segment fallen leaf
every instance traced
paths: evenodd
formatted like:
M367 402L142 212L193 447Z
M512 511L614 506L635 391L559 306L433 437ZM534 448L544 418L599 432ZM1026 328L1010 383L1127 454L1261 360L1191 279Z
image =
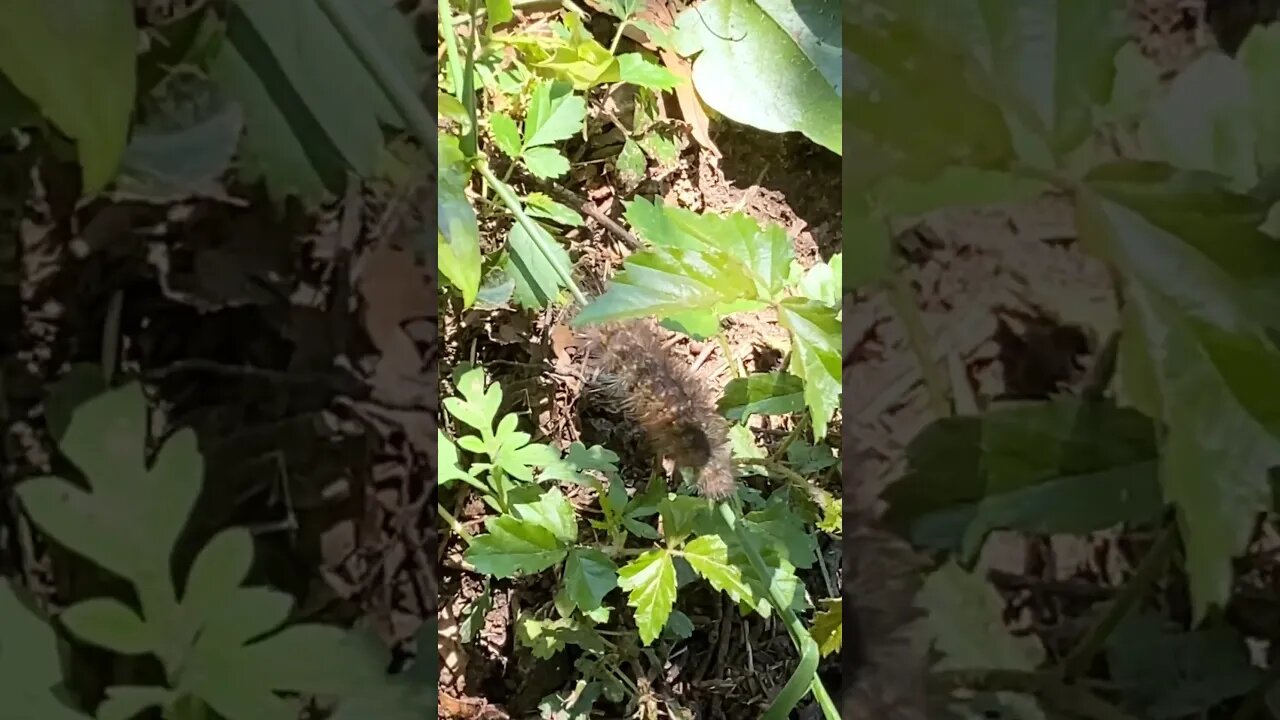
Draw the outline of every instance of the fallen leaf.
M665 66L684 81L674 89L683 120L688 124L694 140L716 158L722 157L722 153L709 135L710 119L694 88L691 75L692 66L689 61L670 50L660 50L659 54Z

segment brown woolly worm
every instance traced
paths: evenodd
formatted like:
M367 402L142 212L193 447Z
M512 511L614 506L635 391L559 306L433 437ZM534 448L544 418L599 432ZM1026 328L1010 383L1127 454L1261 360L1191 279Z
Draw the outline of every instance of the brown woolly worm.
M718 500L731 496L736 489L726 422L717 412L714 400L703 381L684 363L672 357L662 345L663 337L657 324L649 319L591 327L584 331L588 378L593 388L613 403L644 431L654 449L680 467L697 470L696 483L701 495Z

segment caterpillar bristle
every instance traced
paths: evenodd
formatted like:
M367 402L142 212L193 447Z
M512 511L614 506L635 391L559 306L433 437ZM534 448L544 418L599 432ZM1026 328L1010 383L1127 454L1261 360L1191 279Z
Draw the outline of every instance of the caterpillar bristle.
M705 383L682 362L672 357L663 345L663 335L656 324L648 319L593 327L584 332L588 385L592 391L637 424L644 432L654 449L680 467L696 470L696 485L701 495L719 501L734 494L736 485L728 439L728 425L716 410L714 400Z

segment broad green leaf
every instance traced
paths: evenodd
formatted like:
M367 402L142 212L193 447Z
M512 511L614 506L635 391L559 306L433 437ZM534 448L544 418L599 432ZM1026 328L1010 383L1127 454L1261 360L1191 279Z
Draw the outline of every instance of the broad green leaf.
M1051 187L1045 182L1021 177L1002 171L962 166L944 168L936 177L921 181L895 176L888 177L876 187L874 196L877 209L882 213L893 216L916 216L947 208L1008 203L1033 200L1046 193Z
M1107 664L1112 677L1117 683L1127 706L1154 720L1170 720L1206 713L1223 701L1246 694L1262 680L1263 672L1252 665L1246 640L1230 625L1218 624L1189 632L1157 615L1144 613L1125 617L1107 640Z
M135 383L111 390L87 401L77 409L59 444L64 454L88 477L90 491L55 476L30 480L18 486L17 493L35 523L69 549L152 592L171 595L168 565L176 540L195 503L203 477L203 465L192 430L180 430L167 441L149 469L143 456L148 435L148 411L141 386Z
M546 696L538 705L541 720L590 720L592 709L603 691L603 685L597 681L590 682L580 678L571 690Z
M586 103L584 98L573 93L571 88L563 84L545 81L536 85L531 96L524 126L523 147L528 148L551 145L581 132L586 114Z
M521 153L521 134L514 120L503 112L494 112L489 117L490 129L497 147L510 158L519 158Z
M1273 91L1280 79L1280 27L1272 24L1254 28L1241 46L1237 58L1245 68L1250 79L1251 91L1250 104L1254 129L1257 135L1257 161L1264 174L1280 166L1280 100Z
M523 225L514 224L508 235L508 247L510 251L508 269L516 281L515 297L522 306L533 308L546 307L555 301L564 285L555 269L558 265L566 277L572 277L572 263L568 254L552 235L539 225L535 225L537 238L530 237ZM539 245L550 252L551 260L540 250Z
M752 597L753 593L743 580L741 570L729 562L728 548L723 539L715 535L704 535L694 539L684 546L682 556L697 573L706 580L717 590L725 593L736 602Z
M566 562L564 583L570 598L576 606L585 612L589 612L601 606L603 599L618 583L618 569L610 558L595 548L577 547L570 551Z
M930 179L946 166L959 165L996 169L1005 167L1014 155L1014 143L1003 111L989 95L976 89L971 79L984 76L983 67L971 53L984 42L980 18L971 2L918 4L924 16L937 16L930 23L903 10L910 4L890 0L869 0L847 7L844 16L845 79L852 87L843 104L843 116L850 126L845 131L846 154L852 160L844 165L843 190L846 198L857 198L889 175L922 180ZM937 108L947 108L947 123L937 122ZM971 30L973 35L956 39L955 34Z
M841 402L841 323L836 317L836 309L815 302L798 298L788 298L779 305L779 323L791 332L792 348L791 373L805 381L804 397L811 414L816 438L825 436L828 423Z
M640 144L628 136L621 150L615 159L614 165L620 176L621 181L628 187L633 187L639 184L646 176L647 160Z
M437 180L438 270L463 294L464 306L469 307L475 300L482 272L478 225L475 212L465 194L465 189L470 177L470 169L459 148L457 138L442 134L438 143L438 175Z
M490 441L494 438L494 423L503 395L501 386L497 383L490 383L482 368L470 368L458 378L456 385L461 397L452 397L443 399L443 405L452 417L478 431L490 446L487 450L491 453L497 452L498 446Z
M803 410L805 406L803 393L804 382L795 376L781 372L756 373L744 378L735 378L729 382L718 404L719 412L732 421L740 421L751 415L785 415Z
M529 172L540 179L558 178L568 172L570 167L568 159L556 149L549 147L533 147L525 150L521 158Z
M512 577L518 574L533 574L554 566L566 557L567 547L552 532L536 523L509 516L490 519L486 523L487 534L476 536L467 551L466 558L479 572L501 578Z
M661 90L672 90L682 82L680 78L666 68L649 60L639 53L626 53L618 56L618 64L619 80L626 83Z
M1176 505L1182 529L1195 614L1198 619L1230 597L1232 582L1231 559L1246 548L1255 516L1271 505L1267 470L1280 463L1280 394L1267 379L1280 370L1280 353L1267 332L1275 325L1276 277L1280 277L1280 247L1256 229L1266 204L1196 183L1196 177L1125 165L1097 170L1088 180L1092 191L1079 197L1078 223L1087 248L1114 263L1129 277L1124 334L1135 338L1123 348L1131 355L1123 361L1126 378L1142 389L1144 410L1154 411L1168 428L1161 458L1161 479L1165 497Z
M444 434L443 430L438 429L437 436L438 459L437 464L437 481L440 486L444 486L455 480L462 480L466 482L471 482L473 478L460 468L457 448L449 438Z
M210 81L193 73L176 73L166 79L147 109L146 121L136 127L122 160L114 196L160 203L183 200L192 195L214 197L226 196L220 180L230 167L241 136L243 114L239 106L229 102Z
M46 0L9 0L0 7L0 72L14 87L37 105L42 113L77 144L85 194L97 193L114 178L127 143L136 90L136 60L138 37L131 6L116 2L101 2L85 5Z
M804 273L796 286L802 296L809 299L833 307L840 306L841 286L840 280L843 270L843 257L841 253L836 253L829 262L817 262Z
M997 591L978 575L967 572L951 561L930 574L917 597L916 603L925 611L924 634L940 658L933 666L934 671L957 670L992 670L1035 671L1045 659L1045 650L1035 636L1014 636L1003 619L1004 603ZM1002 692L999 697L1025 718L1043 717L1031 696Z
M658 503L658 511L662 520L663 534L669 542L677 542L692 532L696 522L708 512L710 506L707 500L703 498L684 495L673 495L662 498Z
M588 448L579 442L573 442L564 457L546 468L540 477L541 482L555 481L566 481L581 485L593 485L593 477L587 473L594 471L609 477L616 476L618 470L617 465L619 458L616 453L597 445Z
M523 43L523 49L532 67L555 79L569 81L576 90L583 91L600 84L615 82L619 80L618 60L604 46L597 42L576 14L566 12L563 23L564 32L560 37L552 39L542 36L535 36Z
M1229 177L1235 189L1244 191L1257 183L1258 175L1255 159L1258 139L1253 119L1250 81L1245 67L1233 58L1218 52L1207 52L1175 77L1165 96L1156 101L1143 119L1141 133L1144 148L1152 160L1162 160L1182 169L1210 171Z
M229 653L256 637L278 629L287 619L293 607L293 598L288 594L265 587L239 587L225 603L215 608L203 627L196 643L197 654L203 653L211 657L218 657L223 653Z
M8 579L0 579L0 626L5 629L0 635L0 696L4 697L5 712L16 718L36 718L52 720L89 720L89 716L74 710L62 702L54 691L62 689L62 667L59 655L58 640L51 626L33 610L29 603L20 598Z
M245 107L246 147L273 190L280 195L298 192L311 197L326 188L340 187L347 169L367 177L374 174L383 142L381 125L400 126L402 121L384 92L317 4L300 0L283 0L279 2L235 2L229 15L226 40L210 71L216 82ZM427 62L406 21L391 0L341 0L369 33L380 40L380 47L391 68L411 84Z
M823 600L823 609L816 613L810 631L811 635L818 644L822 656L826 657L842 649L843 612L842 607L842 598Z
M486 16L487 27L491 30L496 26L510 21L514 16L511 0L485 0Z
M644 553L618 571L618 585L628 592L628 604L635 609L636 622L643 645L649 645L657 638L670 616L676 597L676 571L671 555L664 549L656 549Z
M578 212L540 192L532 192L524 197L526 213L533 217L545 219L570 227L578 227L584 224L584 220Z
M754 511L746 515L745 520L749 527L762 539L762 548L771 548L796 568L811 569L817 560L818 545L816 537L808 531L802 519L784 502L780 494L772 497L764 509Z
M1164 505L1157 476L1158 454L1154 424L1144 415L1107 404L1095 404L1073 399L1061 399L1048 403L993 409L979 416L949 418L935 422L919 434L907 448L908 472L882 494L889 505L885 521L921 545L960 552L962 558L975 558L990 531L1005 529L1047 534L1082 534L1103 530L1121 523L1149 521L1158 517Z
M715 110L737 122L775 133L798 131L834 152L841 153L841 96L842 92L841 41L838 33L841 5L834 0L762 0L753 3L734 0L707 0L682 12L676 20L676 46L682 55L696 55L691 77L701 99Z
M142 655L150 652L157 647L154 635L134 610L111 598L100 598L83 601L68 608L59 617L60 622L77 638L92 645L126 655Z
M176 694L169 688L150 686L114 686L106 689L107 696L99 706L96 712L96 720L131 720L147 709L152 707L162 709L178 700Z
M548 620L540 620L526 613L518 618L516 624L516 635L521 644L531 649L534 656L541 659L548 659L571 644L593 652L602 654L608 651L608 647L597 631L577 617Z
M563 544L567 545L576 541L578 529L574 508L558 488L552 487L541 495L536 501L528 503L516 503L512 509L512 514L518 519L535 524L547 530Z
M291 626L263 640L244 646L236 656L242 670L264 682L273 690L339 696L359 693L369 686L383 683L385 661L381 656L384 650L368 646L356 633L337 626L311 623ZM304 657L308 662L297 662Z
M219 533L202 549L192 566L181 601L184 622L192 636L207 620L214 610L228 602L248 576L254 556L252 536L248 530L243 528L232 528Z

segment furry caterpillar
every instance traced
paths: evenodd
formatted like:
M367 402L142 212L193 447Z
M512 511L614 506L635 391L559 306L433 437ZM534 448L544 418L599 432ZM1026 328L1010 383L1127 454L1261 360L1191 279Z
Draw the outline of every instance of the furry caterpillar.
M714 401L703 382L683 363L670 356L662 345L662 336L655 322L642 320L591 327L584 332L588 377L595 389L611 400L644 431L653 447L677 466L697 470L696 484L701 495L721 501L732 495L736 487L729 444L727 423L717 412Z

